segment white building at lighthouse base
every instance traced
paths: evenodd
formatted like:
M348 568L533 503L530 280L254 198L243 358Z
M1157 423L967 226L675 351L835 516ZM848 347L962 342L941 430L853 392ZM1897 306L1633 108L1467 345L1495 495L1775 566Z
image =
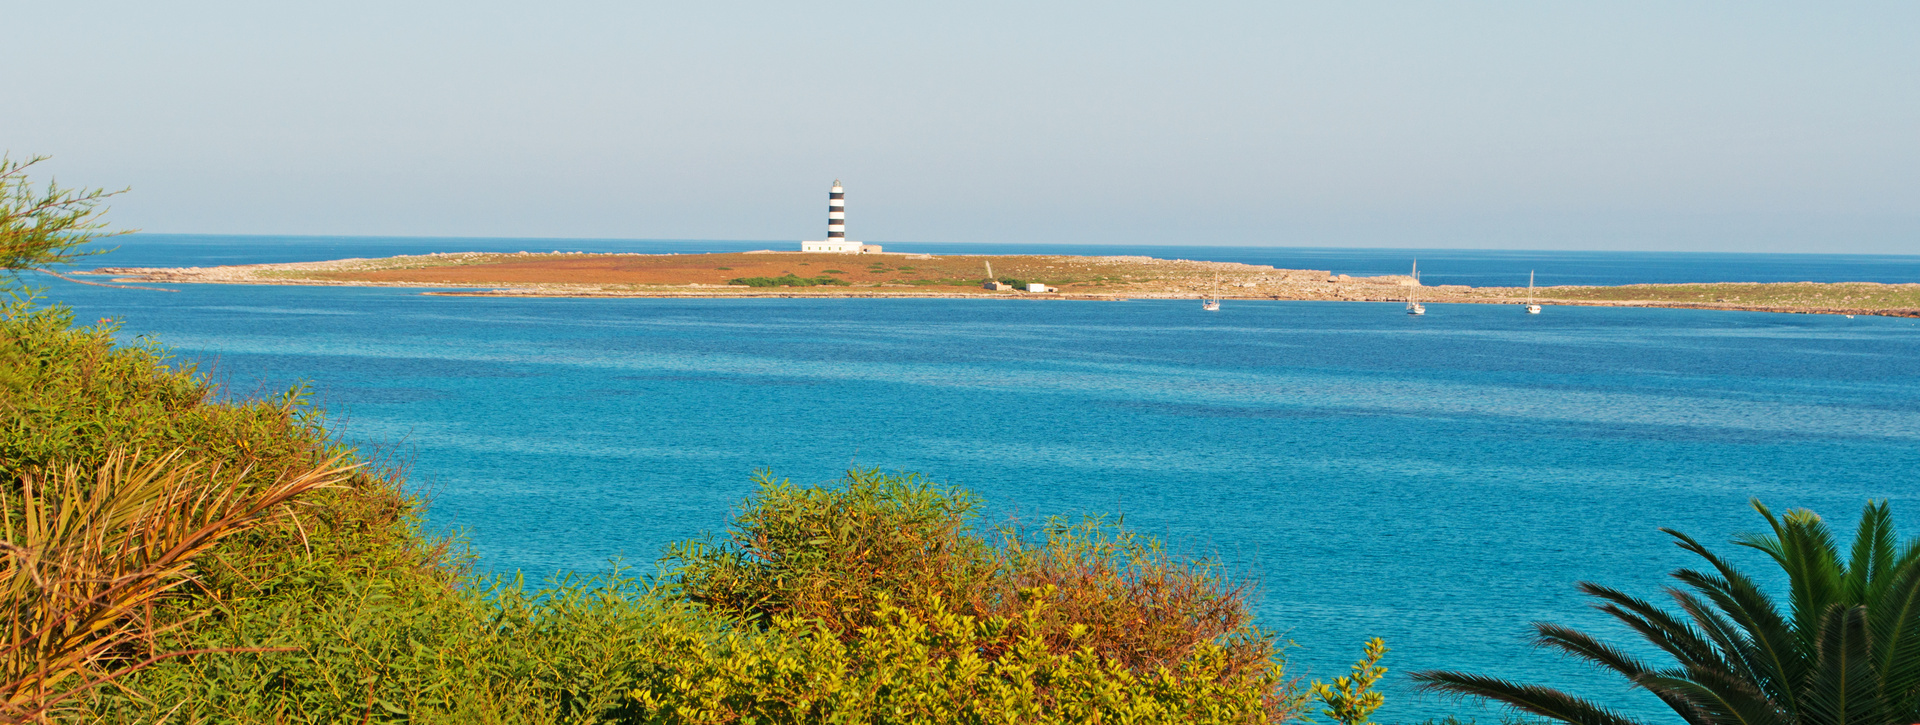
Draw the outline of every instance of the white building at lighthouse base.
M879 245L865 244L860 242L841 239L830 239L819 241L801 241L802 252L815 253L872 254L881 253L883 248Z

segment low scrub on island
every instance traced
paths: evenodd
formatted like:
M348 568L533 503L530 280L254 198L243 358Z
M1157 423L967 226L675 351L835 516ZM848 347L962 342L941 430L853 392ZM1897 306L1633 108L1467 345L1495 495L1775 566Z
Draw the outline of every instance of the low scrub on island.
M727 284L754 287L801 287L824 286L851 286L850 282L829 276L809 277L800 277L789 273L779 277L755 277L737 278L730 280Z

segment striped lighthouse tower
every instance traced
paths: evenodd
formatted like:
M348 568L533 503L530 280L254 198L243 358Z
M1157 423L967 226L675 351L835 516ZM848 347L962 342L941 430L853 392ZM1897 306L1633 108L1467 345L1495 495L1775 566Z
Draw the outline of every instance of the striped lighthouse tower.
M827 239L819 241L802 241L802 252L842 253L879 253L883 250L877 245L869 245L846 239L845 230L845 193L840 181L836 179L830 189L829 196L828 225Z
M844 191L840 182L837 178L833 183L829 195L828 230L827 241L845 241L845 226Z

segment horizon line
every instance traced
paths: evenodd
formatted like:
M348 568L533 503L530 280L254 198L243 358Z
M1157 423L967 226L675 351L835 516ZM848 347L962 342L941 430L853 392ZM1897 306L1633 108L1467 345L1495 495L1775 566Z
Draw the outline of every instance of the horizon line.
M1920 253L1759 251L1692 250L1476 247L1364 246L1332 246L1285 244L1205 243L1150 244L1094 242L994 242L972 241L876 240L869 243L910 245L917 244L966 246L1036 246L1147 248L1198 248L1337 250L1533 253L1655 254L1790 256L1920 257ZM752 239L645 237L564 237L374 234L226 233L168 232L132 231L118 236L122 238L155 237L287 238L310 239L405 240L460 240L566 242L626 242L800 244L801 239Z

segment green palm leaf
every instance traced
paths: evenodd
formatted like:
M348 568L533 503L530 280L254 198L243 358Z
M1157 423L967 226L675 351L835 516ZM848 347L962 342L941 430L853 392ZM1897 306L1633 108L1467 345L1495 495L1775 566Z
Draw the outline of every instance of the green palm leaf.
M1650 643L1660 648L1681 663L1717 660L1719 656L1707 640L1689 624L1647 602L1611 588L1588 582L1583 582L1578 586L1584 593L1609 602L1596 608L1621 621L1634 630Z
M1790 598L1796 630L1802 650L1810 652L1817 650L1821 619L1829 603L1840 600L1844 587L1844 568L1830 530L1813 511L1790 510L1785 517L1777 517L1757 500L1751 504L1768 521L1774 535L1747 535L1736 538L1736 543L1765 552L1775 560L1787 574L1790 582Z
M1535 623L1536 644L1614 673L1656 696L1689 725L1911 725L1920 722L1920 539L1900 545L1887 503L1869 502L1845 556L1827 524L1809 510L1790 510L1779 516L1757 501L1752 506L1767 521L1770 532L1737 536L1735 544L1765 553L1787 577L1786 612L1753 579L1684 533L1664 529L1682 549L1703 558L1710 570L1679 569L1671 574L1683 586L1666 589L1679 614L1609 587L1584 581L1579 586L1599 610L1621 622L1678 666L1665 666L1630 655L1628 650L1558 624ZM1426 671L1412 674L1421 690L1492 700L1534 715L1581 725L1619 725L1632 722L1614 710L1555 689L1462 672Z
M1686 703L1695 712L1692 721L1725 725L1784 725L1790 721L1781 711L1755 692L1741 692L1737 685L1729 681L1719 681L1719 687L1710 686L1700 680L1700 673L1696 672L1687 677L1651 677L1643 679L1641 684L1649 689L1668 693L1673 698Z
M1674 576L1707 596L1744 631L1748 644L1747 660L1769 695L1789 710L1796 709L1796 694L1811 669L1811 662L1787 620L1780 616L1771 599L1749 578L1691 538L1678 532L1662 529L1680 541L1680 547L1706 559L1721 576L1714 578L1688 570L1675 571Z
M1734 624L1699 598L1679 589L1668 589L1669 594L1680 607L1713 642L1721 654L1718 660L1683 663L1695 671L1714 672L1727 679L1748 683L1758 696L1768 697L1780 691L1791 692L1791 686L1779 686L1768 677L1764 662L1743 632ZM1676 572L1675 577L1688 572Z
M1867 609L1863 606L1851 606L1835 603L1822 616L1818 665L1815 675L1803 700L1808 721L1822 725L1883 725L1887 722L1876 694L1879 690L1878 679L1871 666L1867 638Z
M1539 646L1560 651L1568 655L1612 670L1637 683L1652 677L1671 677L1681 674L1685 671L1668 670L1658 671L1615 647L1604 643L1582 632L1551 623L1535 623L1537 633L1536 642ZM1686 712L1691 707L1686 701L1664 690L1648 689L1677 712Z
M1874 650L1874 666L1881 676L1882 697L1893 706L1895 712L1920 712L1920 560L1896 565L1892 581L1870 606L1869 633Z
M1892 577L1888 576L1894 565L1894 551L1896 543L1890 508L1882 502L1877 504L1869 503L1863 512L1854 543L1845 581L1849 600L1863 602L1878 598L1880 591Z
M1503 679L1446 671L1415 672L1412 677L1422 691L1494 700L1533 714L1576 725L1644 725L1600 706L1557 690L1533 685L1524 685Z

